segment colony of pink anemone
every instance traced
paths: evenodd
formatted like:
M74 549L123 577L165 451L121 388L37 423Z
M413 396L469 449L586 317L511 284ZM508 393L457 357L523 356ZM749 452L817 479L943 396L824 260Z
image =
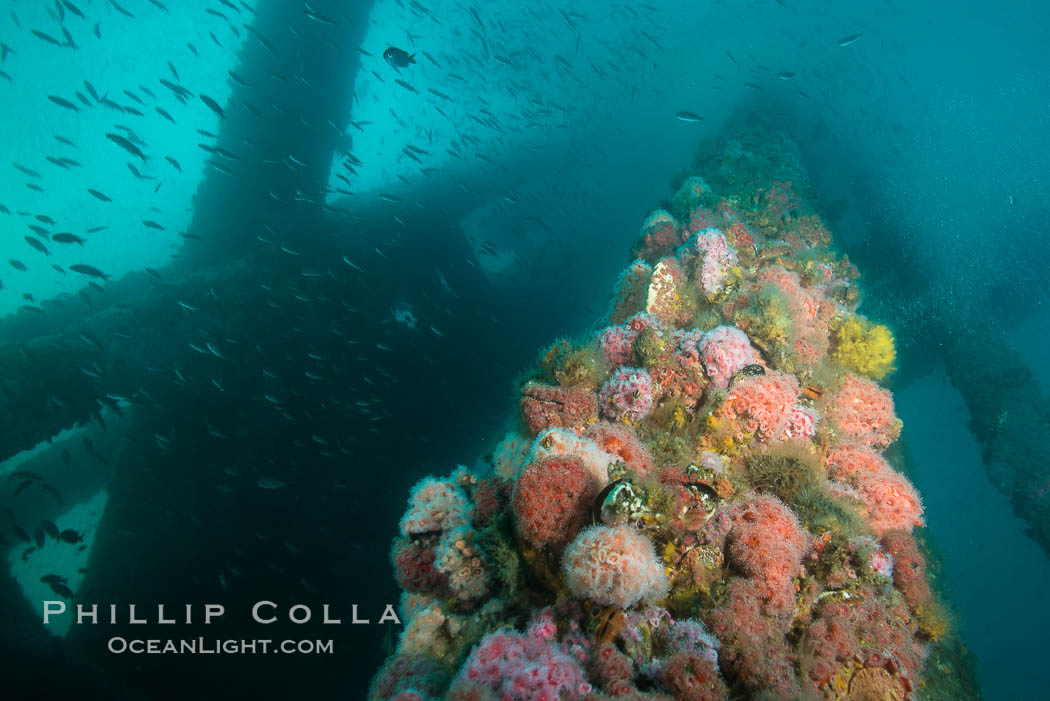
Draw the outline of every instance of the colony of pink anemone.
M413 489L391 557L401 587L403 626L395 652L374 682L369 701L445 701L539 699L686 701L746 698L915 698L930 642L941 631L920 545L923 507L918 493L886 450L902 433L889 390L836 364L829 351L830 322L856 317L856 268L828 247L828 232L794 187L806 177L787 150L763 157L760 164L779 164L766 180L741 180L724 170L743 155L727 143L731 158L713 158L711 178L688 178L670 206L649 216L599 332L571 343L562 340L522 382L518 418L487 457L492 471L457 469L447 478L426 477Z

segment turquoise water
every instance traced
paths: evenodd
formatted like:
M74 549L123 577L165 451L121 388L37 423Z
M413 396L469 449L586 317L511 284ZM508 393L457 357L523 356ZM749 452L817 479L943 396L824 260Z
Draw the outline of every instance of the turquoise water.
M926 499L930 539L946 561L942 579L989 699L1041 698L1043 688L1030 680L1047 648L1046 555L987 477L969 407L946 381L940 339L985 321L1021 354L1001 381L1029 370L1044 398L1050 389L1046 363L1048 266L1046 106L1050 83L1043 46L1050 9L1045 3L836 3L766 0L738 3L313 2L8 1L0 15L0 232L0 483L1 603L17 620L4 637L28 675L58 660L67 674L115 697L181 695L193 685L165 662L107 657L100 634L40 626L40 600L54 592L39 577L58 573L79 596L124 601L327 599L377 610L397 597L386 552L410 484L488 451L511 416L515 376L551 338L597 327L645 213L668 196L670 181L690 169L697 146L742 113L794 139L835 238L862 271L867 313L894 328L901 354L895 386L913 480ZM382 657L383 629L345 629L339 641L368 651L339 664L280 665L272 679L244 660L234 665L247 693L289 697L309 673L315 696L359 694ZM33 545L44 519L84 535L84 543ZM389 45L414 53L416 63L396 70L381 57ZM203 665L200 678L213 681L231 674L222 665ZM39 475L22 493L18 469Z
M958 609L965 642L976 657L986 698L1023 698L1042 693L1030 686L1027 676L1003 671L1037 667L1050 640L1050 611L1042 596L1050 569L1045 553L1025 534L1025 523L1014 515L1007 500L992 487L981 462L980 447L966 427L970 416L959 394L949 387L942 367L914 382L896 394L898 411L905 424L906 447L915 483L925 498L929 532L945 562L940 582Z

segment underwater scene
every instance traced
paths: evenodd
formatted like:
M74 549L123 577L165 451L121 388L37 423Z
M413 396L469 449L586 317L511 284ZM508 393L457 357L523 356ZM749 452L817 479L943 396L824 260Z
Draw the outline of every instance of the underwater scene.
M1050 4L786 0L524 2L520 0L4 0L0 29L0 643L9 699L351 699L363 701L943 701L1050 699L1043 672L1050 645L1050 251L1050 65L1044 47Z

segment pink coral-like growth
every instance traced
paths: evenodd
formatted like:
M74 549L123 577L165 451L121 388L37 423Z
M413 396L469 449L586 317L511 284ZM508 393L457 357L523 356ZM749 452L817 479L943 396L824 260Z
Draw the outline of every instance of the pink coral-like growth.
M702 207L692 208L689 214L689 220L687 226L687 233L692 234L708 228L724 226L725 218L721 213Z
M639 439L631 427L624 424L599 423L589 428L585 433L585 437L595 442L601 450L622 460L627 468L639 474L646 474L653 469L654 462L651 453Z
M708 376L717 388L726 388L732 376L747 365L760 364L761 360L744 332L732 326L719 326L705 334L700 344L700 356Z
M826 464L829 476L836 481L851 482L858 476L872 475L892 468L880 454L869 448L854 444L844 444L829 448L826 457Z
M778 290L785 301L793 325L792 348L799 363L804 367L811 369L817 365L829 349L828 324L835 311L834 305L830 300L824 299L820 292L803 287L797 274L778 266L772 266L759 273L758 282L770 285Z
M700 347L705 334L698 329L687 330L677 329L672 333L672 339L675 345L674 359L685 368L691 368L700 365L701 361Z
M599 348L607 362L614 368L630 364L633 356L633 344L637 337L637 333L625 326L611 326L604 329L599 333L598 340Z
M663 686L677 699L683 701L721 701L728 697L728 691L719 674L716 663L695 652L680 652L670 657L661 674Z
M853 660L859 656L860 649L849 620L844 617L831 615L818 619L808 628L802 641L802 648L804 655L802 667L807 679L821 688L826 687L832 680L844 664Z
M777 498L769 495L753 496L731 509L733 525L727 540L727 551L733 564L757 584L757 590L769 611L781 611L792 607L795 593L794 578L799 575L802 559L810 545L810 536L803 529L794 513Z
M701 289L708 298L713 298L724 289L732 267L737 265L738 261L735 250L729 246L723 233L718 228L708 228L698 232L696 246L701 258L698 279Z
M901 423L895 414L893 399L889 391L870 380L848 375L824 400L826 418L841 440L877 448L883 447L893 442L900 435Z
M787 438L809 438L815 435L818 418L816 414L813 410L796 405L792 408L787 431Z
M794 376L778 372L770 372L763 375L744 377L735 381L718 413L728 421L739 439L746 434L753 434L758 440L768 442L792 438L793 421L799 390L798 381Z
M652 328L658 333L663 333L663 325L652 313L640 312L628 318L623 325L607 327L600 332L598 338L599 347L608 363L614 368L630 364L633 359L633 345L639 334L647 328Z
M616 463L618 458L601 447L588 435L581 436L572 431L562 428L549 428L539 434L533 444L527 456L527 462L534 462L553 457L572 457L580 460L593 475L602 488L609 480L608 469Z
M867 447L847 444L830 448L826 460L829 477L833 480L844 482L855 490L857 497L865 504L870 527L879 535L891 530L910 530L915 526L923 524L923 508L919 494L905 477L893 470L879 454Z
M549 427L579 428L596 419L597 409L597 402L593 392L582 386L559 386L547 385L535 382L528 382L522 389L521 410L523 418L532 433L536 434Z
M751 689L771 692L771 698L794 698L798 693L798 683L795 673L795 658L784 636L791 624L791 616L771 617L762 613L763 592L758 581L739 578L731 578L724 598L710 614L714 631L723 644L719 659L724 669L732 672L736 679Z
M409 499L409 508L400 522L401 533L406 536L448 530L468 524L472 517L472 509L468 497L459 486L450 480L439 480L429 476L424 478L414 486Z
M923 525L923 508L919 494L904 476L892 470L886 470L875 475L863 477L857 480L855 485L866 504L870 526L879 535L891 530L909 530L913 527Z
M525 634L503 631L491 632L482 639L465 662L453 684L453 690L463 681L469 681L496 691L502 701L566 701L578 699L592 690L578 661L554 639L555 628L551 622L539 622L533 624Z
M909 605L914 609L929 601L932 597L932 592L926 580L926 563L911 533L905 530L897 530L885 533L881 540L883 547L894 557L895 565L893 572L894 586L899 590Z
M666 594L669 583L663 564L657 556L653 544L647 537L628 526L593 526L582 531L565 551L562 562L566 584L575 596L591 600L601 605L627 608L641 601L656 601Z
M395 539L392 554L392 559L398 584L403 590L411 592L437 592L447 589L448 585L447 577L435 567L435 546L433 542L415 541L405 538Z
M530 463L523 469L516 483L513 498L513 508L519 533L532 547L559 549L567 543L587 520L591 507L601 488L599 481L581 461L574 457L554 457Z
M682 242L678 223L670 213L662 209L652 212L643 224L641 231L641 239L636 246L635 251L636 257L652 261L668 253Z
M377 672L371 683L368 696L368 701L393 701L397 699L403 700L413 698L403 694L414 694L424 699L439 696L448 680L447 672L436 660L426 655L416 655L400 654L389 658Z
M611 420L628 419L638 421L649 415L653 407L653 384L649 373L640 368L621 368L601 387L600 402L602 415Z

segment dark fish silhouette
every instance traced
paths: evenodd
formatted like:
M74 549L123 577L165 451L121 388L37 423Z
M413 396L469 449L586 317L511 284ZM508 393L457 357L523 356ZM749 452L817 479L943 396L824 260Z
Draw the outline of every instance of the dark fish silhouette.
M92 266L84 264L76 264L70 266L70 270L90 277L94 277L106 280L109 277L96 268Z
M415 54L409 54L404 50L394 47L390 47L383 52L383 57L390 65L396 69L404 68L415 62L414 58Z
M106 138L131 154L141 158L144 163L146 160L146 156L131 142L126 138L120 135L111 133L105 133Z
M221 118L224 118L224 112L216 101L207 95L200 94L200 98L206 105L210 109Z
M80 543L84 538L76 531L72 529L65 529L59 535L60 539L64 542L71 544Z

